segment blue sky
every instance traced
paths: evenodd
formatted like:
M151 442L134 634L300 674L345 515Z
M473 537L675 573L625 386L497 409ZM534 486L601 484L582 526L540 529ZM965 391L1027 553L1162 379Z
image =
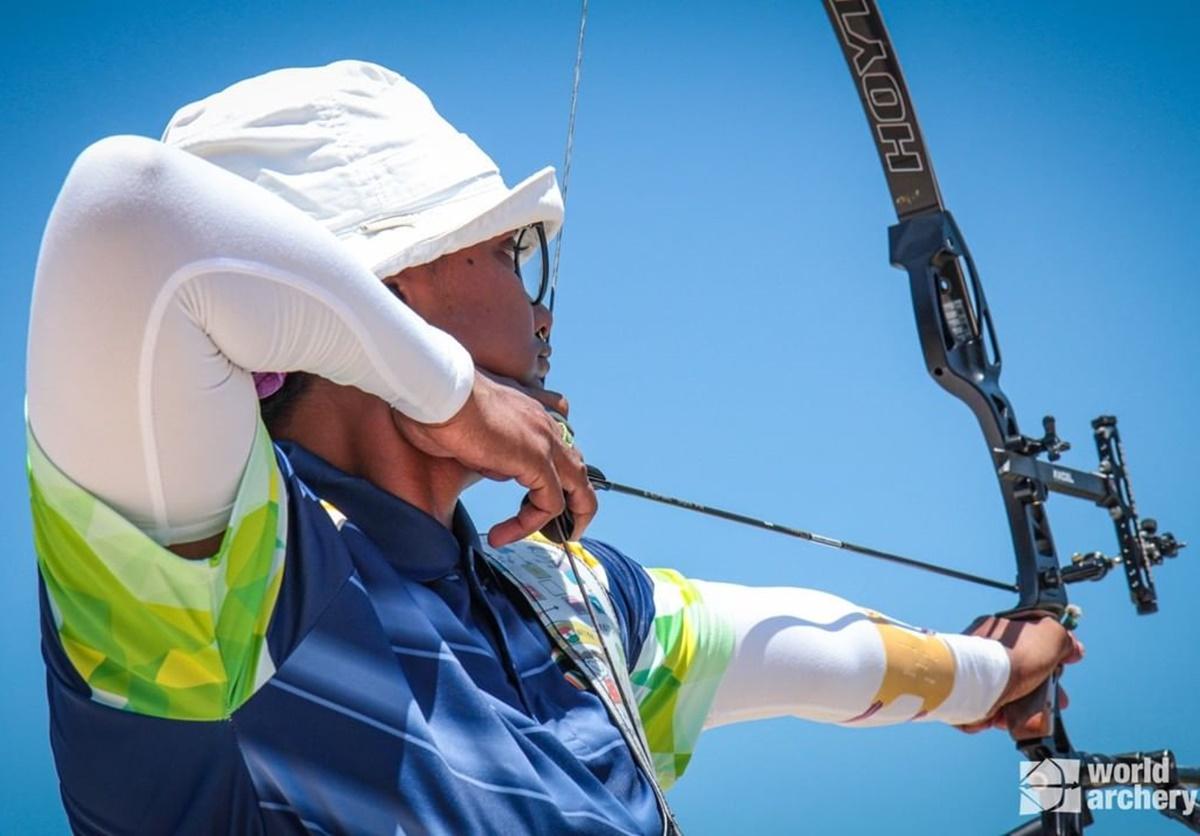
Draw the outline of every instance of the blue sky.
M1013 574L1008 532L980 434L970 414L925 376L903 275L886 264L890 204L854 91L819 4L594 3L591 14L559 295L553 384L571 396L573 422L587 457L615 478L1002 578ZM1200 16L1195 4L889 2L884 8L947 200L975 253L1005 353L1004 386L1028 432L1050 411L1074 448L1065 462L1089 470L1096 462L1087 421L1102 412L1119 415L1141 511L1200 543L1200 437L1197 433L1200 290L1192 255L1200 209L1200 85L1192 41ZM49 751L23 463L22 403L26 317L41 228L70 161L90 142L114 132L156 136L175 108L253 73L356 56L389 65L424 87L444 114L491 153L511 182L561 158L577 12L572 3L299 3L57 4L49 16L30 3L7 11L0 55L0 159L6 188L0 367L3 524L9 533L9 581L0 590L5 746L0 758L0 832L53 833L65 830ZM999 831L1017 823L1017 755L1003 734L969 737L929 724L862 732L784 719L711 732L671 798L688 832L954 832ZM1086 611L1080 632L1090 656L1065 679L1074 701L1066 719L1078 748L1103 752L1164 745L1200 764L1200 731L1190 717L1197 681L1194 591L1200 583L1200 547L1158 571L1161 613L1137 618L1119 577L1070 591ZM949 631L1011 603L1010 597L611 495L591 531L646 563L709 579L818 587L914 623ZM1115 547L1106 515L1072 499L1054 498L1049 509L1061 554ZM468 497L481 524L506 516L520 495L512 486L486 486ZM1143 812L1103 813L1093 833L1168 832L1171 824Z

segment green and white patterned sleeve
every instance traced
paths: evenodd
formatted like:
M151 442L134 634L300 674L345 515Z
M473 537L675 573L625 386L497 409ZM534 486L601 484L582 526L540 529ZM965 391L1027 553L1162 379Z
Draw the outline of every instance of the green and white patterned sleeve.
M229 526L217 554L208 559L186 560L168 551L94 495L77 485L50 461L27 426L28 468L35 549L58 637L71 664L88 685L93 700L139 714L173 719L212 720L227 717L274 673L264 636L281 585L286 547L286 492L270 438L260 421L250 458L242 477Z
M669 788L686 770L733 651L734 639L732 626L726 617L707 606L700 588L676 571L668 569L648 569L653 586L655 616L630 677L661 787Z

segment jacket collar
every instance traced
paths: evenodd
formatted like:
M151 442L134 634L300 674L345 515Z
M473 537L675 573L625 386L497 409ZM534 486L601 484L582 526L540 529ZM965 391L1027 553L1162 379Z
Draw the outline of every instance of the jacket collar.
M477 532L461 501L456 507L450 530L424 511L364 479L344 472L295 442L282 440L276 444L288 458L297 475L315 495L333 505L378 548L385 558L406 575L418 581L431 581L456 571L464 561L473 568L473 555L481 546Z

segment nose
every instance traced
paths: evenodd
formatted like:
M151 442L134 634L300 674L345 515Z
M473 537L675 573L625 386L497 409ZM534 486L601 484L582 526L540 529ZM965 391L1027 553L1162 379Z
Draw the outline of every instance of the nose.
M544 304L538 303L533 306L533 313L535 334L540 340L548 345L553 325L553 314Z

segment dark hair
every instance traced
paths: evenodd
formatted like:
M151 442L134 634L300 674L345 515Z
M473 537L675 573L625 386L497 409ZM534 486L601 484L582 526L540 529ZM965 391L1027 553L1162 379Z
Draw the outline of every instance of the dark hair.
M283 384L277 392L259 402L260 410L264 422L271 435L277 435L276 430L282 430L301 396L308 390L312 382L312 375L302 372L292 372L287 374Z

